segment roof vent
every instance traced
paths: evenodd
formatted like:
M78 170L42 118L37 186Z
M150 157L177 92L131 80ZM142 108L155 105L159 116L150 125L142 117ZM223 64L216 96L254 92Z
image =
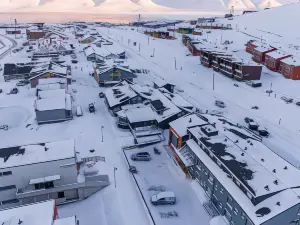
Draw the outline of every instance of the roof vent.
M275 179L274 184L278 185L278 180L276 180Z
M244 153L241 153L241 156L244 156Z
M18 224L19 225L20 225L24 222L19 219Z
M269 188L267 184L264 188L265 190L269 191Z
M265 161L262 157L261 161L264 162Z
M192 122L192 118L190 118L189 120L190 124Z
M275 173L276 173L276 169L273 169L272 172Z
M46 147L45 146L45 151L48 151L50 149Z
M236 140L234 143L238 143L240 141Z
M285 166L284 169L287 170L287 166Z
M247 147L245 147L244 150L247 150Z
M224 141L227 142L227 138L225 138Z
M279 206L281 205L279 201L275 204Z
M254 143L250 142L250 145L253 146L253 144Z
M92 153L96 152L95 151L95 149L88 150Z
M247 140L247 143L250 143L250 140Z

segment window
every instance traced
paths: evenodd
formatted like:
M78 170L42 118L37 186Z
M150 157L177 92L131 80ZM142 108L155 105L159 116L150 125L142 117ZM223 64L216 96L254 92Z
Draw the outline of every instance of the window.
M217 192L218 186L218 185L216 183L214 188Z
M0 187L0 191L8 190L13 189L17 188L16 187L15 185L10 185L8 186Z
M213 182L214 178L212 174L210 173L208 178L211 183Z
M64 198L65 196L63 190L62 192L58 192L58 198Z
M222 208L223 208L223 207L222 203L219 203L219 207Z
M246 216L244 212L243 211L241 217L244 221Z
M2 201L2 205L9 204L17 203L20 201L17 199L9 199L11 200Z
M234 211L235 215L238 215L238 209L236 208L234 208Z
M220 193L224 194L223 193L224 189L222 187L220 190Z
M44 189L45 188L44 183L38 183L40 184L35 184L35 188L36 190L40 189Z
M0 172L0 177L3 176L5 176L12 175L12 171L3 171L5 172Z

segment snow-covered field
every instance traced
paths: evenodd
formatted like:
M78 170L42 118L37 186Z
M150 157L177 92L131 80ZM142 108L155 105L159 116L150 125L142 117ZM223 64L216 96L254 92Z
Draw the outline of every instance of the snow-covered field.
M84 115L67 122L38 126L35 121L34 102L36 98L34 91L27 86L19 88L19 93L15 95L6 95L16 85L16 81L4 83L1 75L0 80L0 88L4 91L0 95L0 125L5 124L9 127L8 131L0 130L0 147L33 143L55 141L75 138L76 150L95 149L96 153L106 158L105 164L96 164L99 170L105 170L110 178L111 185L83 201L59 207L59 217L66 217L76 214L82 225L88 225L96 223L107 225L150 225L151 221L128 167L121 146L133 144L131 132L118 129L114 118L110 115L104 101L97 96L105 88L99 88L93 77L89 76L93 66L79 50L84 46L79 46L76 39L70 38L76 47L76 52L79 63L74 65L68 55L62 58L72 66L72 78L76 80L69 89L74 100L74 108L78 105L82 107ZM199 57L187 56L187 49L181 42L181 35L176 34L177 40L154 39L142 34L143 29L124 26L113 28L95 27L101 35L119 43L126 50L127 62L131 68L143 68L149 70L149 74L139 74L134 82L151 85L154 78L158 76L176 85L175 92L203 111L217 110L233 121L245 125L244 119L246 116L254 119L262 126L267 127L271 134L269 138L263 138L263 144L300 169L300 121L299 117L300 107L293 103L287 104L279 98L283 96L289 96L300 102L299 81L286 80L281 74L270 71L264 67L261 79L263 87L255 89L241 82L234 86L236 82L218 73L214 73L215 83L213 91L213 71L200 65ZM209 218L201 204L204 198L194 181L187 180L180 169L169 156L163 146L165 142L156 146L163 152L159 156L153 154L153 146L125 151L128 158L136 151L149 151L153 158L151 162L133 162L129 159L130 164L135 165L139 172L135 177L157 225L198 224L209 225ZM296 23L291 18L289 27L282 22L279 30L270 25L272 20L266 20L271 15L283 15L286 10L296 17L300 4L295 4L235 18L231 21L221 20L225 23L230 22L235 29L228 31L215 30L198 37L208 45L215 45L233 52L235 57L251 61L251 56L243 50L247 41L255 37L259 40L267 41L297 55L297 50L288 46L300 45L298 35L292 28ZM164 186L167 190L174 191L179 200L175 206L161 206L155 207L150 204L149 199L154 192L147 189L151 186ZM106 5L107 9L116 5L121 8L118 0L102 1L78 0L71 6L75 8L84 7L100 8ZM126 3L128 8L150 5L152 7L169 7L170 1L156 0L151 1L141 0ZM27 54L24 50L15 54L10 52L1 60L1 64L28 60ZM57 7L58 1L20 1L14 1L14 4L25 4L29 8L42 6ZM174 210L180 215L177 219L162 219L160 213ZM0 52L12 43L9 40L0 36ZM227 107L223 110L213 104L217 98L224 101ZM95 103L96 114L88 113L88 106L91 102ZM261 5L260 1L243 1L238 4L251 5ZM0 1L0 7L9 5L13 9L12 1ZM270 96L264 92L272 85L273 92ZM219 217L211 224L220 224L223 218ZM21 39L17 40L19 46L25 38L25 34ZM221 6L226 8L229 3L224 1ZM250 108L254 105L259 107L258 111ZM233 43L228 45L222 44L227 40ZM101 129L103 125L103 143L101 139ZM180 1L174 1L174 5L180 3ZM214 3L206 1L207 5ZM283 5L283 0L277 2ZM1 29L0 34L5 33Z

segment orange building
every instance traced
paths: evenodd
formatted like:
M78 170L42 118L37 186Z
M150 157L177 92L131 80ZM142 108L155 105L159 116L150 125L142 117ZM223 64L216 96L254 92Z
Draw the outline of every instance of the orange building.
M295 80L299 80L300 78L300 58L294 57L289 57L280 61L279 72L286 78Z

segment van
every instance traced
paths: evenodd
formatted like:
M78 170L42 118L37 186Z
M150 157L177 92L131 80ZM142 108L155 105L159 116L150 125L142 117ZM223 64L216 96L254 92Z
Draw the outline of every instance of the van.
M77 106L76 109L76 113L77 117L83 116L83 114L82 110L80 106Z
M215 105L221 108L225 108L226 106L224 102L219 100L216 100L215 103Z
M151 199L151 203L154 205L161 205L170 204L172 205L176 203L176 197L174 192L169 191L167 192L161 192L157 194L152 196Z
M131 159L134 161L150 161L151 159L151 157L149 153L147 152L138 152L140 153L136 153L131 155Z

